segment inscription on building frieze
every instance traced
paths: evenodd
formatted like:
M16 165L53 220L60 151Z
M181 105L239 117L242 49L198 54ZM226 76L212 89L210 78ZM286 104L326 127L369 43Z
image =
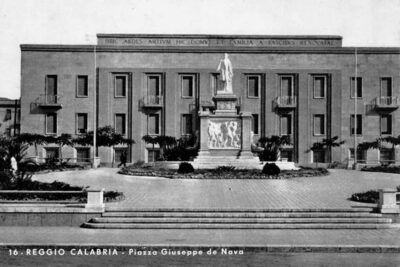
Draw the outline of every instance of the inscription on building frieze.
M117 46L129 46L152 47L257 47L261 48L266 47L341 47L341 38L320 38L316 37L292 38L289 37L285 38L179 38L137 37L98 37L98 45Z

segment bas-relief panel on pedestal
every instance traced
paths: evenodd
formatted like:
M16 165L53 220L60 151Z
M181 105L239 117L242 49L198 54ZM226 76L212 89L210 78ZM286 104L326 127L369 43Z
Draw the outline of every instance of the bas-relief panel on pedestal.
M241 125L238 119L227 119L225 120L209 120L208 127L208 147L211 149L241 149Z

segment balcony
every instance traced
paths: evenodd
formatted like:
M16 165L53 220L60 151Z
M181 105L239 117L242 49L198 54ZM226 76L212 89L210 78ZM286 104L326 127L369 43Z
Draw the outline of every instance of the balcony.
M377 97L372 101L372 105L375 110L378 111L383 111L388 112L396 110L399 106L400 102L398 97Z
M47 109L58 109L62 108L61 101L61 95L52 95L42 94L44 95L40 95L35 101L35 102L40 108Z
M163 96L149 95L144 97L139 101L139 106L142 108L162 108L163 106Z
M296 96L279 96L281 97L277 97L274 101L274 105L275 109L295 109L297 105L297 100Z

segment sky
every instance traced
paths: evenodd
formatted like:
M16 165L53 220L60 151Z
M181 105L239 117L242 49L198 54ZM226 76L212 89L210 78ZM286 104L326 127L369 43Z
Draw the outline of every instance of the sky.
M96 44L96 33L211 34L252 34L275 35L342 35L344 46L393 46L400 47L400 0L201 0L0 0L0 97L16 98L20 97L20 44Z

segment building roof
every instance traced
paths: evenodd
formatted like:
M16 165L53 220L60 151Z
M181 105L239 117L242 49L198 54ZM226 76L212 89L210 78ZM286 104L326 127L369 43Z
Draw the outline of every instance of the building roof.
M45 45L25 44L21 45L21 51L88 52L130 52L190 52L194 53L199 52L219 53L223 52L236 53L327 53L354 54L356 49L358 53L373 53L396 54L400 53L400 47L342 47L342 37L334 35L236 35L191 35L151 34L97 34L97 45Z

